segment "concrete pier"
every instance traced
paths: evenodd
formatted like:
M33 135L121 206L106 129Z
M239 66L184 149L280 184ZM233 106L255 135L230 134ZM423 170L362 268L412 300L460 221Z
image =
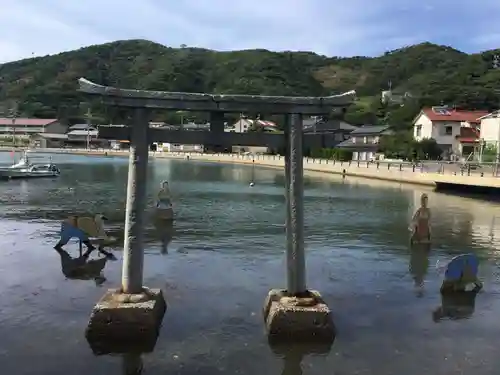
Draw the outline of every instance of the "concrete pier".
M152 351L155 345L159 330L166 308L166 302L160 289L148 289L143 287L143 242L145 222L147 169L148 157L148 110L138 107L134 112L129 160L124 247L123 256L122 285L120 289L110 289L97 304L93 309L86 332L86 337L92 349L95 354L104 354L120 352L127 352L131 346L138 345L144 347L143 351Z

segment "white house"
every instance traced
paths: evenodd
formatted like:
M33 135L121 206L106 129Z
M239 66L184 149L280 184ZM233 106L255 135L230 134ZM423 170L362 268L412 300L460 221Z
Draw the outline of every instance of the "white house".
M480 119L480 136L483 141L485 145L490 145L495 147L499 144L500 140L500 110L498 110L483 116Z
M232 132L241 133L246 132L254 126L258 126L262 127L266 131L274 131L278 128L274 122L262 120L259 119L255 120L244 118L242 118L236 122L231 126L228 127L224 130L227 132Z
M86 143L87 142L92 142L97 139L98 135L98 130L96 126L84 124L76 124L69 127L67 134L69 142L70 141Z
M375 159L379 150L381 137L385 135L393 134L388 125L372 126L374 125L364 125L350 132L350 138L338 144L336 147L347 150L352 152L352 160L366 161L370 161Z
M242 133L248 132L252 127L257 126L262 127L264 132L273 132L277 130L277 126L274 122L257 119L256 120L245 118L241 118L232 125L227 126L224 130L225 132ZM269 148L265 146L243 146L233 145L232 148L232 152L249 152L255 154L267 153L269 150Z
M480 118L488 114L486 111L463 111L440 106L441 107L423 108L413 121L414 139L418 141L432 138L440 145L443 150L459 155L470 152L479 144L479 138ZM468 128L466 130L461 128Z
M191 145L185 144L165 143L157 143L157 147L159 151L172 152L202 152L205 150L204 149L203 145Z

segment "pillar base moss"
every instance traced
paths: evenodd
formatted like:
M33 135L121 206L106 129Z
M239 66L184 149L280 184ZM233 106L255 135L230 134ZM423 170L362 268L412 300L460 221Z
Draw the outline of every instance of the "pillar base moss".
M270 291L265 301L263 312L266 329L270 341L275 343L290 341L333 342L335 335L335 328L332 317L331 311L321 296L318 291L308 291L299 296L290 296L286 290L275 289Z
M124 353L137 352L146 353L152 351L156 343L161 325L166 309L166 303L161 289L144 289L142 294L124 294L118 289L109 289L93 309L85 334L88 342L94 354L101 355L115 353Z

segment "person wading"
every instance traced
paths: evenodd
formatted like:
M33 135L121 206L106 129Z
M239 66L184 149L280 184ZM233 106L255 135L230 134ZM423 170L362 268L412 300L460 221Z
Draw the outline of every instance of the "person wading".
M60 239L54 247L57 250L62 250L63 246L67 244L71 238L77 238L81 243L85 244L89 251L93 251L95 248L89 238L97 238L100 243L104 243L110 239L107 235L104 229L104 221L108 219L103 214L98 214L93 217L85 217L71 216L69 217L61 223L60 235ZM102 245L100 245L98 250L105 255L111 257L114 255L104 250Z
M410 241L411 244L430 244L431 238L430 224L431 214L430 210L428 207L428 197L425 193L421 195L420 202L420 206L415 213L412 219L410 227L411 234Z

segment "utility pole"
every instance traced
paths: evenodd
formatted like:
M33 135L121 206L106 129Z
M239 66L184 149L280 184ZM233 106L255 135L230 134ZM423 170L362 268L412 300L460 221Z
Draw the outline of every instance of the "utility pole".
M500 121L497 121L498 130L496 142L496 157L495 176L498 170L498 165L500 162ZM492 68L496 70L500 68L500 55L494 55L493 57L493 61ZM494 90L498 95L499 91L500 90Z
M495 171L494 176L496 176L498 172L498 165L500 162L500 119L497 123L498 130L497 137L495 144L496 148L496 160ZM494 55L493 58L493 69L499 69L500 67L500 55ZM500 91L500 90L495 90L495 92L497 95Z
M17 117L18 117L18 106L16 102L9 110L9 114L11 118L12 124L12 129L13 139L12 137L13 148L17 147L16 146L16 129L15 129Z
M90 130L92 115L90 105L87 109L85 116L86 120L86 127L87 133L86 142L86 146L87 150L90 150Z

